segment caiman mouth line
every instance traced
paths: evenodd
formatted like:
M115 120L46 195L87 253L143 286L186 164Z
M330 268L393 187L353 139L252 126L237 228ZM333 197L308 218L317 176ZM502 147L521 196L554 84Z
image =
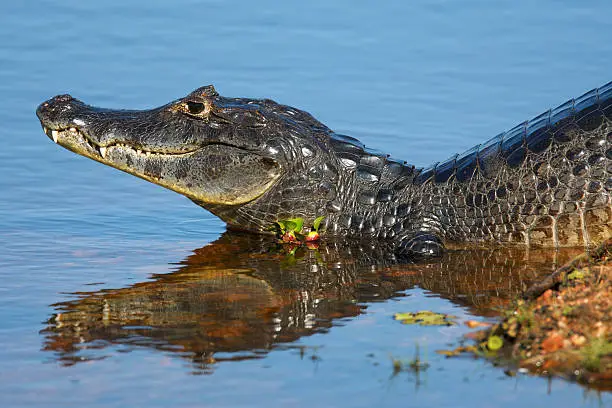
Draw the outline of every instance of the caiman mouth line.
M117 142L113 142L105 146L100 146L89 138L87 134L76 127L62 128L54 129L43 126L44 133L48 135L58 145L60 134L69 132L72 137L79 137L93 150L105 160L109 148L118 148L132 151L133 152L138 155L154 157L168 156L177 157L188 155L201 150L202 146L192 150L187 150L179 152L167 152L153 151L137 148L125 143Z
M87 133L76 126L52 127L42 124L44 133L56 143L76 153L184 195L193 200L204 203L242 204L254 200L270 188L278 179L279 164L274 160L260 157L256 163L253 159L258 153L229 144L216 141L188 147L192 150L186 149L174 152L145 150L126 143L111 141L102 147L91 139ZM249 183L250 178L241 174L240 180L247 179L246 184L241 181L232 184L230 180L236 180L235 173L223 168L224 156L219 154L219 147L225 147L232 150L238 159L233 163L239 165L243 163L260 164L260 170L270 174L262 174L268 182L257 184ZM176 174L178 163L186 163L199 155L196 161L206 163L211 170L207 173L203 171L195 171L192 176L180 176ZM224 188L216 188L214 183L225 183ZM208 155L215 157L212 162L207 159ZM207 190L210 183L214 186Z

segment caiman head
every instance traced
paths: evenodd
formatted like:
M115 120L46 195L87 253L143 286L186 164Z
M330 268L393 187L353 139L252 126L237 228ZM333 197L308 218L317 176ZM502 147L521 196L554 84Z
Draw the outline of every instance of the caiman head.
M327 139L328 129L307 113L267 100L228 98L220 96L211 85L196 90L185 97L160 107L148 110L115 110L92 107L68 95L59 95L41 104L36 111L46 135L60 145L74 152L180 193L217 215L233 227L261 232L280 219L300 216L308 220L321 215L320 189L325 175L314 176L307 172L327 161L321 156L328 156Z

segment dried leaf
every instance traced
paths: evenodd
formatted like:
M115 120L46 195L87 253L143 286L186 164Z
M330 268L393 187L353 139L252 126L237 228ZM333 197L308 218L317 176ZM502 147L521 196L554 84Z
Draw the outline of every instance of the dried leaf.
M552 333L542 342L541 347L543 351L547 353L556 351L564 347L564 343L563 338L560 334L556 333Z
M492 326L491 325L490 323L481 322L474 320L469 320L465 322L465 325L469 327L469 328L488 327Z
M436 350L436 353L439 354L443 355L447 357L452 357L456 356L460 354L460 352L456 349L454 350Z

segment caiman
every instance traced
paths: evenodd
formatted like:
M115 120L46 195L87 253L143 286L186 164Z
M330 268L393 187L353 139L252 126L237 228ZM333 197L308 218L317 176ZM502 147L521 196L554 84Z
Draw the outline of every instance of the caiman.
M220 96L212 85L201 87L182 98L151 110L112 110L90 106L69 95L59 95L41 104L36 112L47 136L67 149L182 194L222 219L232 228L264 233L278 221L300 217L310 226L316 218L323 216L323 238L348 237L364 240L384 240L392 246L398 256L436 256L443 250L445 245L498 243L531 246L592 246L608 238L612 230L611 179L612 167L612 86L612 82L550 110L460 154L422 169L367 148L355 138L335 133L307 112L266 99L231 98Z

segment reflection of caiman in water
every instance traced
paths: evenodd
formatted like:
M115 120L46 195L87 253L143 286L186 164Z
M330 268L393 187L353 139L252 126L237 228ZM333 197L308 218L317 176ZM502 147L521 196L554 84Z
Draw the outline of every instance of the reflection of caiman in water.
M324 243L317 249L299 248L294 255L284 245L273 251L275 244L271 238L249 234L226 233L217 241L196 251L181 263L178 270L126 288L78 294L80 299L53 305L57 312L43 331L46 350L55 351L62 364L71 364L88 359L87 349L102 349L116 344L141 346L176 352L193 360L198 367L219 359L218 353L230 352L224 356L229 359L251 358L260 356L280 344L286 345L300 337L327 330L339 319L356 316L364 312L368 303L403 295L402 291L417 286L468 308L474 313L488 315L538 277L534 271L549 272L576 254L576 250L559 251L514 249L451 251L428 263L414 264L396 263L388 247L365 247Z

